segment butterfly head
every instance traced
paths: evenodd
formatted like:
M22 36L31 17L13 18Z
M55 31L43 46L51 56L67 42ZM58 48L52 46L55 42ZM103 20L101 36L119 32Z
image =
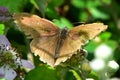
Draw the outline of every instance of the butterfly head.
M68 34L69 31L67 27L66 27L62 29L61 28L60 34L61 38L65 39Z

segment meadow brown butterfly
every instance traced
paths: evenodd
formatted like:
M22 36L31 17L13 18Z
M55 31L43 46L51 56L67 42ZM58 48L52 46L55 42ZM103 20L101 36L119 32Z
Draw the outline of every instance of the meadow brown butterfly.
M107 25L102 24L104 23L99 23L85 24L79 25L75 27L70 30L69 31L66 27L63 29L58 28L55 24L48 20L43 18L41 18L36 15L34 15L26 13L22 13L20 14L14 14L15 23L16 23L19 28L23 31L24 31L28 38L32 38L33 39L30 44L31 51L36 55L40 56L40 60L47 64L51 66L55 66L61 64L59 63L64 62L74 54L75 54L77 50L81 48L82 44L83 45L89 40L93 38L99 34L103 31L107 29Z

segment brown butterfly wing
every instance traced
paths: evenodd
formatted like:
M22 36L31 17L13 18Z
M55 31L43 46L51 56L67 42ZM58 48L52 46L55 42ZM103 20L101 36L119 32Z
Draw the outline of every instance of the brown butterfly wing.
M32 42L30 44L31 51L36 55L39 55L40 56L40 60L47 63L48 64L52 66L53 66L55 61L54 60L55 51L57 43L58 35L60 29L55 25L51 22L45 19L39 17L35 15L31 15L27 13L23 13L21 14L14 14L14 16L13 16L15 20L15 22L21 30L25 32L26 35L30 35L29 39L30 38L33 38Z
M13 16L15 20L15 22L18 26L20 29L24 31L26 35L31 35L31 38L35 38L41 36L51 36L57 34L59 32L59 28L54 24L50 21L46 19L42 18L40 18L40 17L36 15L32 15L27 13L23 13L19 14L14 14Z
M99 34L103 31L107 29L107 26L101 23L95 23L91 24L87 24L78 26L70 30L70 31L61 49L60 54L58 58L55 63L55 65L61 64L60 63L65 61L69 58L74 54L75 54L77 50L81 48L81 45L83 45L89 40L93 38Z
M32 41L30 45L32 52L34 52L35 55L39 55L40 56L40 60L48 64L49 65L54 66L55 61L54 60L55 51L57 43L58 38L57 34L56 36L48 37L41 37L41 40L40 38L36 38Z
M86 24L84 25L85 24L78 26L77 26L74 28L69 32L69 36L75 40L79 39L83 45L86 41L87 41L94 38L95 37L103 31L105 31L107 29L107 25L105 25L102 23L94 23L90 24Z

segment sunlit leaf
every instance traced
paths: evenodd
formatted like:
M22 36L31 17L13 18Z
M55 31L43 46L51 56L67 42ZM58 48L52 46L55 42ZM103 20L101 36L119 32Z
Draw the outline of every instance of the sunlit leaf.
M0 24L0 34L3 34L4 32L4 28L5 28L4 24Z
M81 0L71 0L72 5L78 8L85 8L85 5L86 7L85 1Z
M109 32L105 32L101 34L100 37L103 41L107 40L113 35Z
M109 19L109 15L108 15L97 9L93 7L94 8L88 8L91 14L94 18L107 19Z
M101 4L100 0L87 0L86 3L86 7L88 8L97 7L101 5L102 3ZM94 4L93 5L93 3L94 3Z
M82 80L78 73L76 71L72 70L70 70L73 74L75 76L76 80Z
M97 73L96 73L93 71L92 70L88 77L91 78L93 78L95 80L99 80L98 77Z
M0 78L0 80L7 80L4 78Z
M71 28L74 26L70 23L70 21L63 17L61 17L60 20L54 19L53 22L61 28L62 28L66 27L70 29Z

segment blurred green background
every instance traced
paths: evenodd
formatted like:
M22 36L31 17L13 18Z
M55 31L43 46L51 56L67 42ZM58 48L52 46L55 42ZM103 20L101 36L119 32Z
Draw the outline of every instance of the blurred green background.
M0 6L2 6L7 7L11 14L12 13L20 13L25 12L38 15L52 21L62 29L65 25L69 28L71 28L82 23L102 22L106 25L108 25L108 29L93 40L88 43L84 48L88 51L88 55L87 58L90 62L92 71L87 75L87 79L96 80L115 80L115 78L120 78L120 71L119 67L120 61L120 1L118 0L0 0ZM45 65L40 67L38 57L35 57L34 62L36 66L36 68L25 75L25 80L81 80L81 76L74 69L72 70L68 68L59 68L54 69L48 66ZM27 55L29 51L28 45L28 40L26 40L26 38L23 33L22 33L17 29L13 27L13 23L12 25L6 25L6 22L5 24L5 28L11 27L6 34L13 47L19 49L17 50L21 53L23 58L27 58ZM0 23L0 34L6 33L2 30L4 30L4 23ZM110 61L112 61L112 65L111 67ZM94 62L98 60L97 64Z

